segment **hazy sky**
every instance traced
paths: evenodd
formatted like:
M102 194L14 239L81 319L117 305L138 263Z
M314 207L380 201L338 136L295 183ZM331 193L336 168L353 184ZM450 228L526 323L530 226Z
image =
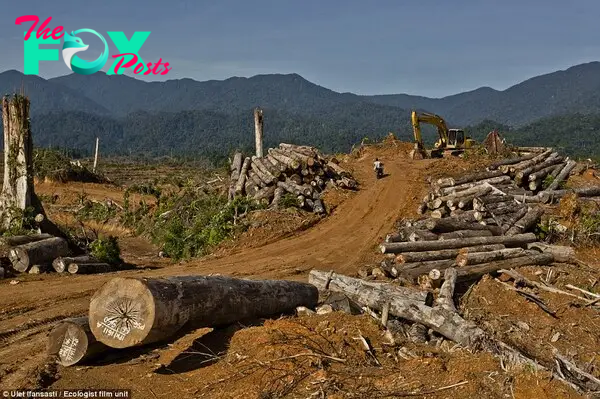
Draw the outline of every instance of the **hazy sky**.
M173 68L169 75L151 78L157 80L189 77L198 80L223 79L233 76L249 76L272 73L297 73L311 81L336 91L364 94L406 93L438 97L486 86L501 90L533 76L600 59L600 2L596 0L421 0L417 1L389 0L213 0L151 0L55 1L29 0L20 2L1 0L0 71L11 69L23 70L23 27L13 24L18 15L35 14L43 20L52 15L51 28L61 24L70 31L88 27L103 33L111 30L124 31L128 37L135 31L152 31L140 52L145 61L167 60ZM69 73L61 58L59 62L41 62L40 73L43 77L52 77ZM91 47L81 58L95 59L100 41L89 34L80 35Z

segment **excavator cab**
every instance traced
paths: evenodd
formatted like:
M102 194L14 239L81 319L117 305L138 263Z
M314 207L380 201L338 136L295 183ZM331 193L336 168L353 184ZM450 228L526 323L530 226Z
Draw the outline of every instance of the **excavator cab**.
M461 129L449 129L448 132L448 139L447 148L452 149L458 148L462 148L465 142L465 134L463 130Z

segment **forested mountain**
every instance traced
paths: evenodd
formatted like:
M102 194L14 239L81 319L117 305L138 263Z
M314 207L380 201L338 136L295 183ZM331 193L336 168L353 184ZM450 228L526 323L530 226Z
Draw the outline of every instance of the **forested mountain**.
M265 137L267 145L287 141L317 145L328 151L346 151L364 137L379 138L391 131L403 139L411 140L410 109L418 109L443 115L450 127L464 127L479 140L495 127L518 143L538 145L542 141L550 145L561 145L573 153L588 156L600 150L598 132L600 125L600 63L593 62L527 80L504 91L499 91L486 87L438 99L408 95L360 96L349 93L339 93L309 82L297 74L277 75L259 75L249 78L234 77L226 80L198 82L191 79L170 80L165 82L145 82L126 76L110 76L100 73L87 76L74 74L48 80L14 71L0 72L0 88L5 94L23 89L32 101L32 118L35 145L68 147L90 152L95 138L100 136L104 154L129 154L146 152L153 155L176 154L221 158L235 148L251 147L253 138L252 107L261 106L265 111Z
M494 120L507 125L518 126L529 123L541 118L559 114L572 113L600 113L600 62L592 62L575 66L568 69L532 78L502 91L498 91L488 87L480 88L476 90L438 99L404 95L366 96L365 98L376 103L406 108L418 107L430 110L447 118L453 122L461 125L476 124L486 119Z

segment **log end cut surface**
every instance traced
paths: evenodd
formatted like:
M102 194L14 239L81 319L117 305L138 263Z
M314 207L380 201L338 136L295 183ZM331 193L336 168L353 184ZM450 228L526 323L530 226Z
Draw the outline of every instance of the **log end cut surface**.
M90 329L97 340L113 348L124 348L134 346L142 343L149 333L153 325L156 312L154 299L152 293L141 280L127 278L114 278L103 285L94 295L90 303L89 317L90 321Z
M59 364L63 366L70 366L79 362L86 354L88 346L88 339L85 330L81 326L76 323L68 322L63 322L59 324L50 332L48 342L48 354L57 356Z

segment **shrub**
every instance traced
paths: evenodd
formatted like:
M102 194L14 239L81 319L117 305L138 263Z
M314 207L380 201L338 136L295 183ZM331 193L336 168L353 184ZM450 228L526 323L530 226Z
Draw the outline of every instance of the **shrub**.
M117 238L113 236L107 237L100 237L90 243L89 246L90 254L96 259L101 262L105 262L112 265L117 265L123 262L120 256L121 253Z

